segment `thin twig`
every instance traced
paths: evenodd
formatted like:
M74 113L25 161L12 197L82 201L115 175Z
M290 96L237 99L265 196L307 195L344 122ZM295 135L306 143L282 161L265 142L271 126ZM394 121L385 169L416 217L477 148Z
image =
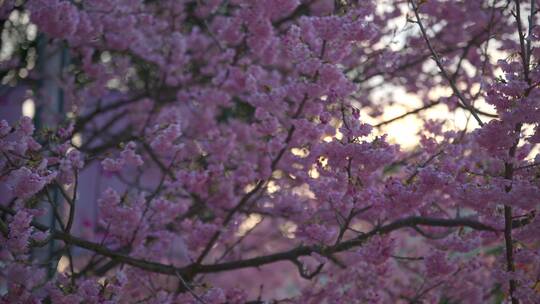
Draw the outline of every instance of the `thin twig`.
M432 45L428 37L427 33L419 15L418 8L414 0L409 0L413 8L414 13L416 18L416 22L420 29L422 35L440 71L444 78L448 81L451 88L454 93L465 107L469 110L479 125L483 126L484 124L476 112L473 106L468 103L463 95L456 85L455 82L446 70L438 54Z
M176 276L178 277L180 281L186 289L195 299L201 303L205 304L209 304L207 302L194 292L194 290L190 288L187 282L186 282L178 271L175 271Z

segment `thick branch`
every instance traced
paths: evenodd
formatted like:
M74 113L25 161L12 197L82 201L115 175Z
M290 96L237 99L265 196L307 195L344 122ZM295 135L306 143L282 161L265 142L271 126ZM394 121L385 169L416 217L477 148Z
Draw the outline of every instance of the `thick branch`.
M227 271L251 267L258 267L267 264L283 261L291 261L301 256L306 256L315 253L331 254L333 253L342 252L361 245L370 238L375 235L383 235L402 228L420 226L443 227L468 227L476 230L491 231L496 232L496 229L482 223L468 219L443 219L419 217L408 217L374 229L353 239L342 242L334 246L328 247L319 245L307 246L300 246L288 251L278 253L260 257L211 265L202 265L197 271L204 273Z
M529 77L529 62L530 56L528 55L531 51L530 46L530 37L531 33L529 32L529 41L525 42L525 36L522 26L519 0L515 0L516 10L515 15L517 26L517 30L519 38L521 51L520 52L520 56L522 60L524 80L531 86L531 81ZM504 208L505 228L504 232L506 253L507 271L513 273L515 269L513 253L513 239L512 235L513 223L513 211L511 206L505 204ZM505 163L504 178L511 181L513 178L515 169L512 160ZM511 279L509 282L509 293L512 304L519 304L519 299L514 295L517 287L517 282ZM520 139L518 135L508 154L510 159L514 159ZM534 7L535 0L531 0L531 12L529 22L529 31L532 31L532 23L534 19ZM517 123L514 131L519 135L521 133L522 123ZM505 188L505 192L510 192L512 188L511 184ZM530 91L526 90L525 97L527 97Z
M341 252L360 246L370 238L376 235L384 235L403 228L420 226L441 227L468 227L475 230L497 232L499 231L495 228L474 220L462 218L454 219L445 219L421 217L415 217L414 216L398 220L386 225L380 226L375 228L368 233L362 234L357 237L329 247L320 245L304 246L299 246L290 250L278 253L247 259L210 265L203 265L193 264L180 268L168 265L131 257L113 250L107 248L103 245L85 240L60 231L55 231L51 233L51 237L71 245L86 249L128 265L151 272L177 276L179 274L184 277L202 273L210 273L235 270L244 268L257 267L281 261L293 261L300 257L309 255L313 253L318 253L326 256L330 254ZM45 231L50 229L46 226L36 222L32 222L33 226L40 230ZM8 208L0 205L0 210L12 215L16 212Z

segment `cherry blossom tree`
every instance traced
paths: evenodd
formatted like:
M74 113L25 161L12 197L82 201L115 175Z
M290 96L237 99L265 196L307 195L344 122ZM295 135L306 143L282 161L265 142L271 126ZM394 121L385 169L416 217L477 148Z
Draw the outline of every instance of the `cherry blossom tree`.
M0 303L513 303L540 303L540 153L540 31L537 0L135 0L0 0L0 17L2 21L0 128ZM420 125L415 146L403 147L388 128L412 129L411 120ZM397 105L408 110L389 118L388 109Z

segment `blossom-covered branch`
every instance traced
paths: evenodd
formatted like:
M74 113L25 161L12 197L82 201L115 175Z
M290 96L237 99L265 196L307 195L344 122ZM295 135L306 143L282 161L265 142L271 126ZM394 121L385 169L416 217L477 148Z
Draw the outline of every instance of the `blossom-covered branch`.
M7 0L0 3L2 42L0 53L0 281L0 303L337 303L539 303L540 166L540 84L538 1L362 0L211 0L95 0Z

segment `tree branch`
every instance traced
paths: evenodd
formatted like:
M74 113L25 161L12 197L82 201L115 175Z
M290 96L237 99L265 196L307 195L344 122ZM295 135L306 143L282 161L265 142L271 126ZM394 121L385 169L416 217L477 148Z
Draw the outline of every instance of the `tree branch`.
M465 107L470 111L473 116L480 126L483 126L484 124L476 112L476 111L465 99L463 95L457 87L454 80L452 78L448 73L442 63L440 58L438 54L433 47L428 37L427 33L421 20L419 15L418 8L414 0L409 0L413 8L414 13L416 18L416 22L420 29L422 35L440 71L444 78L448 81L451 88L454 93Z
M452 219L447 219L420 217L413 216L397 220L389 224L377 227L369 232L330 247L322 245L300 246L290 250L258 257L241 260L209 265L202 265L194 263L183 267L178 267L145 260L132 257L107 248L103 245L85 240L60 231L50 232L53 239L60 240L68 244L92 251L120 262L137 268L151 272L177 276L179 273L183 278L192 277L197 274L221 272L253 267L257 267L281 261L291 261L302 256L307 256L313 253L318 253L324 256L348 250L363 245L367 240L376 235L384 235L403 228L411 228L417 226L444 227L468 227L475 230L496 232L500 232L495 228L474 220L464 218ZM49 231L48 227L37 222L33 221L31 225L42 231ZM0 205L0 210L12 215L16 212L4 206Z

